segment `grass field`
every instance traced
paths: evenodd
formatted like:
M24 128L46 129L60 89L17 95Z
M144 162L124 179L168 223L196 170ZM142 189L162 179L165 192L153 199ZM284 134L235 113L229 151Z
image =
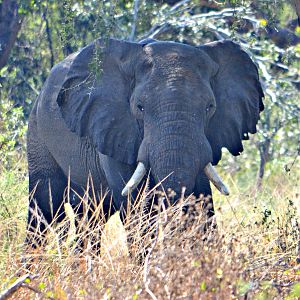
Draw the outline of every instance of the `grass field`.
M300 231L299 224L299 182L300 172L295 168L289 173L282 171L272 172L265 180L261 192L254 188L255 178L250 175L241 189L238 184L242 177L238 174L224 176L224 180L228 183L232 194L228 197L221 196L215 189L214 194L218 227L218 232L208 232L204 240L201 229L202 221L201 212L197 211L187 217L182 214L180 209L170 209L162 212L153 226L152 233L141 235L145 222L141 213L144 194L127 224L123 227L116 213L105 226L101 221L92 234L86 230L83 223L81 234L84 246L84 252L76 251L78 237L75 232L73 210L69 211L65 223L59 226L51 225L48 245L34 252L28 252L22 245L24 239L27 209L27 179L24 165L20 163L12 171L1 173L0 185L0 293L7 293L20 276L28 274L27 279L11 294L10 299L297 299L300 295L300 264L296 263ZM101 255L95 253L90 243L96 239L98 232L102 232ZM132 244L128 249L126 241L126 233L131 236ZM61 242L57 241L62 232L66 234L66 238ZM28 269L24 268L24 258L31 263ZM141 252L146 249L147 253L141 263Z

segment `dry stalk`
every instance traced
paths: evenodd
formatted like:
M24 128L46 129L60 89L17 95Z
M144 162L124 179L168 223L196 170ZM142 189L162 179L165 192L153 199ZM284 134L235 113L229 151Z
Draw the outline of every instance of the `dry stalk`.
M157 222L155 228L155 237L151 245L148 249L148 252L145 259L144 265L143 276L143 280L145 288L145 290L153 300L158 300L157 298L151 290L150 290L149 286L150 280L146 277L148 277L150 261L152 253L157 244L159 237L159 222Z

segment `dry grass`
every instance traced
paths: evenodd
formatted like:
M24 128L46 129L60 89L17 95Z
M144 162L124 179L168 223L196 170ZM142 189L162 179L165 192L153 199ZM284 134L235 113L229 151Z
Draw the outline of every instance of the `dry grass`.
M253 189L240 191L229 176L226 181L231 183L232 196L225 198L214 191L218 226L218 231L209 231L204 235L202 228L204 220L198 204L187 215L183 215L180 207L164 210L150 223L142 212L147 193L142 193L124 227L121 223L118 214L114 215L106 225L100 220L90 231L89 219L84 217L79 221L81 230L76 232L75 225L76 216L67 204L68 213L65 222L59 225L49 224L48 245L35 251L24 250L22 243L25 235L25 223L24 216L27 202L25 193L14 191L14 196L4 189L2 196L3 201L15 201L15 205L1 209L0 232L0 293L7 290L19 276L29 273L35 275L28 279L12 294L11 299L210 299L296 299L299 295L300 269L296 262L300 230L298 221L299 213L299 173L297 178L282 173L271 176L265 183L265 187L259 193ZM97 253L94 245L100 238L101 233L101 254ZM101 210L96 210L94 215L97 219L101 219ZM129 248L126 241L126 233L131 242ZM24 256L27 261L27 269L22 262ZM83 247L83 251L78 251L79 245Z

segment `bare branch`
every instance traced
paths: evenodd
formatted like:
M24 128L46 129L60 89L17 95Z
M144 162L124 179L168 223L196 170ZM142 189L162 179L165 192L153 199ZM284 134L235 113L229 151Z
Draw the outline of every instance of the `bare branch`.
M32 91L33 91L36 96L40 95L39 94L39 91L32 85L30 83L22 74L20 71L18 74L24 81L24 84L25 82Z
M148 32L147 32L142 36L140 40L142 40L146 38L153 38L170 26L169 22L168 24L168 19L176 13L177 13L180 8L182 11L188 10L191 8L184 8L182 10L182 5L183 6L189 2L191 1L189 0L184 0L179 2L170 8L169 13L167 13L164 17L164 19L161 24L156 24L150 28Z
M0 300L4 300L8 298L10 296L20 287L24 284L27 279L31 280L30 281L37 277L38 275L25 274L18 279L7 289L3 291L0 295Z
M130 41L134 41L136 32L136 25L138 17L139 4L139 0L134 0L134 6L133 21L131 33L129 39Z

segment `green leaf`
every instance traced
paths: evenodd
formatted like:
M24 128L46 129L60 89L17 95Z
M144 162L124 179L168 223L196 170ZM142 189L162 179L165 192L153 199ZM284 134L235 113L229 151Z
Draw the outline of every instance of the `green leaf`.
M80 296L85 295L88 293L84 290L84 289L80 289L79 291L79 295L82 295Z
M138 294L136 293L132 296L132 300L137 300L138 298Z
M0 68L0 77L5 77L5 74L8 69L8 66L4 66L1 70Z
M237 286L238 290L238 294L241 296L245 295L251 288L251 284L250 282L246 282L241 280L241 281L238 282Z
M26 283L30 283L31 281L31 279L29 278L27 278L23 281Z
M44 282L40 282L42 283L39 283L38 287L40 288L38 289L42 289L41 290L45 288L46 286Z
M206 282L204 281L202 281L200 285L200 289L201 291L205 291L206 289Z
M193 267L199 267L200 265L199 261L195 260L196 261L192 261L192 263L191 263Z

